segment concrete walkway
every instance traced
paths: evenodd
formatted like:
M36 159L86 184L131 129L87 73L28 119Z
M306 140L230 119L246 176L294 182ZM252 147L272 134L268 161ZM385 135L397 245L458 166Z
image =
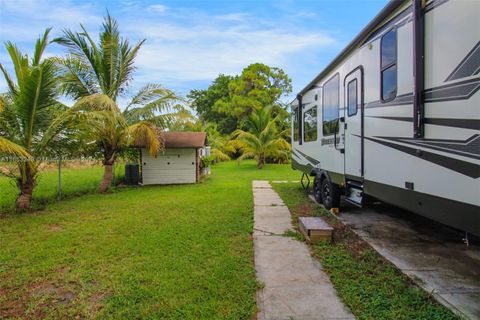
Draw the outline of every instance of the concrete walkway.
M257 304L259 309L258 320L279 320L288 319L303 320L338 319L354 319L353 315L344 305L337 296L328 276L323 272L320 263L312 258L306 244L282 235L292 228L290 212L279 196L271 187L267 181L253 181L254 207L254 238L255 264L258 281L264 285L257 293Z

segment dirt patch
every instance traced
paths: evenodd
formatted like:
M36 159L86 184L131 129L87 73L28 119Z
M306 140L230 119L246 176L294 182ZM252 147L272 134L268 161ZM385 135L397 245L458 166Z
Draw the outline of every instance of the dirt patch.
M88 300L89 304L89 308L92 313L96 313L101 310L103 306L103 302L110 294L109 292L105 291L98 291L100 292L96 292L89 297Z
M4 277L0 278L0 283L8 285L0 286L0 319L9 318L20 318L39 319L44 318L54 310L67 308L73 305L77 296L74 291L65 285L42 279L33 282L24 286L20 286L9 281Z
M50 232L54 233L59 232L63 230L63 227L58 224L48 224L50 225L46 225L47 230Z
M314 209L310 203L306 202L296 206L293 210L294 215L298 217L308 216L312 216L314 212Z

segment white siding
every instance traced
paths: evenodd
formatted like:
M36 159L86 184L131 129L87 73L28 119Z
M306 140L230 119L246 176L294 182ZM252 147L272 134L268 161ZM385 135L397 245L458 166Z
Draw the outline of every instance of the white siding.
M169 149L159 152L156 157L151 156L146 149L142 149L142 170L143 184L145 185L162 184L171 184L196 183L196 148L183 148L181 149Z

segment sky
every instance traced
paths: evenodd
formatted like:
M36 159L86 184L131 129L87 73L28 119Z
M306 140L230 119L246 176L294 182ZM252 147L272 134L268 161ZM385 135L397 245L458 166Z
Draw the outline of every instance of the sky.
M222 73L232 75L240 74L242 69L252 63L259 62L283 69L292 78L293 92L282 99L288 102L325 67L386 4L387 0L208 0L115 0L0 0L0 62L12 72L10 61L3 44L11 40L27 53L32 54L36 38L48 27L53 27L52 38L59 36L64 28L79 31L81 22L91 35L97 37L103 18L108 10L112 16L118 20L121 34L133 43L142 39L147 39L137 56L135 77L125 99L146 83L158 83L185 96L191 89L205 89L217 75ZM46 51L46 56L65 55L65 49L57 44L50 44ZM3 76L0 80L0 92L7 90Z

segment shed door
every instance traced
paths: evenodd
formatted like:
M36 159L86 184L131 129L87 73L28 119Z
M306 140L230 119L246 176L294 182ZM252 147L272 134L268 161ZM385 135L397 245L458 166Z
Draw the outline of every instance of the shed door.
M193 147L187 149L169 149L159 152L156 157L150 156L146 149L142 149L142 176L144 185L161 184L171 184L196 183L196 151Z

